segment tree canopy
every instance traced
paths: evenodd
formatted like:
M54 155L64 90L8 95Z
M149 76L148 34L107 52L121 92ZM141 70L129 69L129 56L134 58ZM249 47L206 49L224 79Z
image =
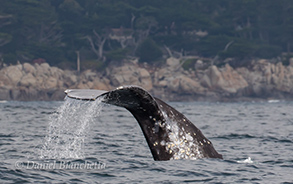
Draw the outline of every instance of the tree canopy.
M113 0L14 0L6 1L2 0L0 8L0 58L4 63L30 62L41 57L52 65L57 65L63 62L75 63L77 50L83 60L106 62L113 60L121 60L129 56L138 56L143 61L152 62L160 57L174 53L179 53L183 55L196 55L206 57L213 57L217 55L224 59L228 57L241 58L253 57L270 58L278 56L283 52L292 52L293 38L293 0L243 0L239 1L227 0L167 0L121 0L117 1Z

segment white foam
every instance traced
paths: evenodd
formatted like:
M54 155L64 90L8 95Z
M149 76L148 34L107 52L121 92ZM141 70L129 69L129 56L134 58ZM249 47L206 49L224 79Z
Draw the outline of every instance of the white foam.
M272 99L273 100L268 100L268 103L276 103L280 102L280 100Z
M253 160L252 162L251 157L248 157L248 158L242 161L237 161L237 163L253 163Z
M84 143L86 135L89 130L89 126L95 116L99 115L102 108L102 98L99 98L95 101L82 101L66 98L64 104L58 108L57 112L51 116L47 135L45 138L41 152L40 158L56 159L65 158L84 158Z

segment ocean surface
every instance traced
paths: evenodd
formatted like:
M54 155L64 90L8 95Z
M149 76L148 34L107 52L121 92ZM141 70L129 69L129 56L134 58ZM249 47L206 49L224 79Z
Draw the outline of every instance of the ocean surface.
M0 102L0 183L116 183L293 183L293 102L278 101L262 102L222 103L205 103L201 102L179 103L169 103L196 125L213 144L216 150L223 155L224 159L173 160L169 161L154 161L138 123L129 112L122 108L107 105L103 105L99 102L89 102L67 100L59 102Z

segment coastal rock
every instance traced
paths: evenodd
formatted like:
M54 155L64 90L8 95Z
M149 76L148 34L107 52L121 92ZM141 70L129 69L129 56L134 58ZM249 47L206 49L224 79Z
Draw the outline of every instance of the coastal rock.
M132 66L121 66L123 67L114 68L112 71L112 72L109 77L112 82L114 86L126 85L130 85L132 83L136 82L136 80L138 76L136 69L136 67Z
M10 93L10 89L8 89L4 87L0 87L0 100L11 100Z
M178 59L173 58L169 58L166 65L160 68L156 68L149 65L143 65L133 62L126 62L122 65L108 67L104 73L90 70L86 70L79 74L75 71L63 70L56 67L52 67L46 63L32 65L28 63L6 66L0 70L0 100L62 100L64 97L64 90L69 88L110 90L121 85L137 85L142 87L156 96L165 100L204 99L211 99L218 100L223 97L226 99L232 97L253 97L268 98L272 97L281 98L287 97L292 99L293 91L293 61L292 57L288 66L279 62L262 59L252 61L250 67L233 68L228 64L222 67L212 66L198 67L194 70L185 70L181 67Z
M82 82L78 83L79 84L75 87L78 89L90 89L90 85L89 87L88 84L85 82Z
M45 83L44 84L44 88L47 89L57 89L58 85L58 80L52 76L51 76L47 78Z
M36 75L39 76L49 76L50 74L50 65L47 63L41 63L43 64L38 65L40 64L35 64L36 71Z
M169 68L161 68L159 71L155 72L155 80L154 78L155 83L154 84L156 88L164 88L166 93L171 92L175 93L192 94L200 94L204 93L205 89L196 79L192 79L192 78L188 76L189 72L184 72L180 70L175 71Z
M291 66L290 65L286 67L280 62L276 64L270 63L269 61L265 60L260 60L255 62L253 67L251 71L246 68L239 68L237 71L245 78L248 83L249 87L248 93L245 94L248 95L264 96L269 96L273 95L278 92L292 94L293 92L293 70Z
M65 98L65 94L63 89L59 90L61 89L54 91L50 98L51 99L64 99Z
M212 90L219 90L230 93L235 93L239 90L247 87L249 85L248 84L244 78L228 64L226 64L224 68L219 69L215 66L214 65L208 68L208 69L205 74L201 80L202 85L207 87Z
M221 69L221 70L223 81L222 85L219 87L226 91L230 93L236 93L239 89L243 89L247 87L248 85L247 81L240 75L239 75L237 71L236 71L228 64L227 63L223 69Z
M202 94L206 91L205 88L202 87L199 82L196 81L186 76L182 75L180 77L179 75L180 82L179 87L180 85L180 89L185 93L190 94Z
M92 89L93 87L93 82L91 81L87 81L86 83L89 89Z
M50 67L49 70L51 76L57 79L62 79L62 78L64 71L56 67Z
M151 77L149 73L146 69L138 67L137 65L130 64L119 67L111 69L111 73L108 74L108 76L113 86L130 85L138 85L149 91L150 90L153 88Z
M35 77L36 81L36 86L39 88L44 88L44 86L45 78L41 76L37 76Z
M22 78L19 83L20 86L24 86L27 87L31 86L35 86L37 81L35 77L34 77L32 73L29 73L24 76Z
M223 80L222 75L221 73L215 65L214 65L210 67L209 67L204 76L201 82L203 85L209 88L210 88L219 87L217 86L223 85L224 81Z
M106 90L110 90L113 88L107 84L108 83L103 82L100 80L95 80L93 83L92 89Z
M83 75L86 80L90 81L94 81L97 76L97 73L94 72L90 70L87 70L83 72Z
M19 97L21 93L21 90L18 88L14 88L10 90L10 94L11 100L20 100Z
M0 75L0 87L5 86L10 86L12 83L10 79L7 75L4 74L4 72L1 72Z
M36 71L35 67L32 65L28 63L24 63L23 66L23 68L24 72L28 74L28 73L32 73L30 74L35 75Z
M68 82L72 85L77 84L77 77L72 71L66 72L56 67L50 67L50 65L46 63L32 65L27 63L12 66L4 67L0 72L0 90L2 94L0 96L0 100L4 99L5 100L60 100L61 95L60 91L64 91L67 87L64 81Z
M74 74L72 71L66 70L62 72L64 73L63 74L62 78L64 83L64 87L67 88L69 88L77 84L78 82L78 77L75 75Z
M171 67L174 67L179 66L180 62L180 60L176 58L172 57L171 57L166 60L166 64Z
M156 86L160 87L164 87L162 88L167 87L168 83L168 81L164 80L160 81L159 81Z
M252 70L244 68L238 68L238 72L245 78L249 85L249 89L245 95L266 96L275 96L276 94L280 94L277 96L281 96L284 94L293 94L293 69L290 65L285 67L281 62L274 64L266 60L260 60L254 63Z
M146 69L142 68L141 67L138 71L139 79L138 79L142 87L143 86L146 90L150 91L153 87L153 86L150 74Z
M4 69L3 73L6 74L7 77L11 80L12 84L13 85L17 85L19 81L20 81L23 76L22 67L22 65L16 65L14 66L10 66Z
M167 84L167 89L173 92L177 92L179 90L180 84L180 78L176 77L170 77L169 79L168 77Z
M39 91L33 87L20 87L20 88L12 90L12 97L13 99L17 99L23 101L29 101L39 99L37 100L48 100L48 98L46 98L44 99L44 95L40 93L43 93Z
M282 66L282 63L277 63L276 68L276 73L274 73L275 75L276 81L274 82L278 84L276 84L276 89L280 91L286 92L288 93L293 92L293 74L290 66L289 66L285 68L283 64Z

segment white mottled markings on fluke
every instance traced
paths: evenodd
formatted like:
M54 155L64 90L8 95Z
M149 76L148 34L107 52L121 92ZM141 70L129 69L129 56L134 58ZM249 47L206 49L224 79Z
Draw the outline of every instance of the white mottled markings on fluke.
M84 143L86 136L86 134L89 130L89 126L92 121L94 117L98 116L103 106L102 102L103 98L99 98L93 102L94 101L81 101L72 99L66 97L63 105L59 107L57 111L50 117L50 121L48 129L48 133L44 141L43 146L39 157L49 159L74 158L84 158Z
M172 121L167 115L166 112L162 111L163 115L166 120L166 127L169 131L168 136L170 141L162 143L161 144L162 146L165 145L166 151L170 153L170 154L174 153L173 157L170 159L191 159L204 158L203 154L199 150L199 144L190 134L190 132L186 132L183 127L179 127L177 122Z

